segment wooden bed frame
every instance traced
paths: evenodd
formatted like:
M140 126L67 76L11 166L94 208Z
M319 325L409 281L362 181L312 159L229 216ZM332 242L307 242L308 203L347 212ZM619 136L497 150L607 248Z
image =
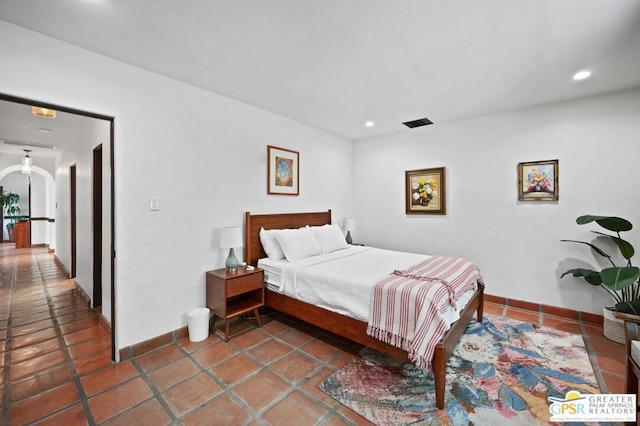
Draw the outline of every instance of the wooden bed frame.
M366 335L367 323L312 305L266 289L265 299L267 306L316 326L393 357L409 361L407 352ZM306 225L317 226L331 223L331 210L323 212L272 214L251 215L248 211L245 215L245 253L244 260L250 265L256 265L259 259L266 257L259 238L260 228L270 229L298 228ZM483 311L483 297L484 285L478 281L478 288L462 312L459 320L453 324L436 347L432 363L435 383L436 399L436 406L440 409L444 408L445 378L446 363L476 310L478 321L482 321Z

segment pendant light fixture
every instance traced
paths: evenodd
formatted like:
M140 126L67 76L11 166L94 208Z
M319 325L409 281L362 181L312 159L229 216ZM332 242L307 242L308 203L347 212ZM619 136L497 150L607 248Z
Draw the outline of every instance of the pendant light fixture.
M31 150L26 150L25 148L26 155L22 159L22 169L21 167L22 174L25 174L30 175L31 173L32 163L32 159L33 158L29 157L29 152L31 152Z

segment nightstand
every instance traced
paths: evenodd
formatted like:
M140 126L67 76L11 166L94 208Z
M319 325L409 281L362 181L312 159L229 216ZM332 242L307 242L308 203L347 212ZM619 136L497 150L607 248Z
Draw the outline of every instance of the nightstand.
M226 268L206 272L206 288L207 306L213 313L213 319L212 330L215 331L215 325L217 317L226 320L225 329L225 341L229 341L229 323L231 318L251 311L255 313L257 325L261 328L261 323L258 308L264 305L264 270L257 268L250 270L241 267L234 273L227 272Z

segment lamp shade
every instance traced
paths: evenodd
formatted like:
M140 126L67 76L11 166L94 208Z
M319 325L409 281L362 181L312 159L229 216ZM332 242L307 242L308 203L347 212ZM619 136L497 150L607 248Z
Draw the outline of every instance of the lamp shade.
M21 169L22 174L31 174L32 164L32 159L29 155L30 150L25 150L26 154L26 156L22 158Z
M242 234L240 226L233 226L229 227L223 227L220 240L220 248L228 248L243 247L243 243Z
M345 218L343 223L343 227L345 231L352 231L356 230L356 228L355 219L350 217L349 218Z

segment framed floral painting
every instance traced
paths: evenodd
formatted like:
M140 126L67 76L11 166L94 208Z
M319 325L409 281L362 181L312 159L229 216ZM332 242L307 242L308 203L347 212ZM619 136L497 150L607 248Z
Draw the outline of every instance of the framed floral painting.
M559 182L558 178L559 166L559 160L549 160L547 161L525 162L518 163L518 196L520 201L555 201L559 199Z
M268 187L268 194L293 195L299 195L299 152L273 146L268 146L268 169L267 173Z
M406 214L446 214L446 208L445 197L446 193L445 186L445 167L435 168L407 171L405 172L406 192Z

